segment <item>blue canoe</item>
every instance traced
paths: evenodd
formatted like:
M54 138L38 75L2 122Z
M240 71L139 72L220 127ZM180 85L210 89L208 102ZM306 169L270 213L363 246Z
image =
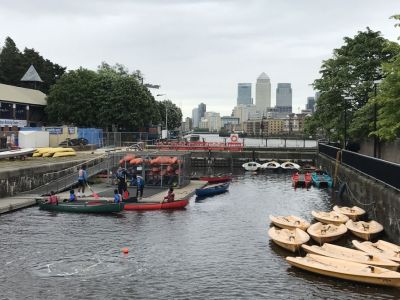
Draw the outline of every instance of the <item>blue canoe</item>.
M319 188L322 187L327 187L332 188L333 184L332 178L326 173L324 172L314 172L310 175L312 176L312 181L315 186Z
M227 191L229 187L229 183L224 183L222 184L214 185L205 187L200 189L196 189L196 195L199 197L205 197L219 194L223 193Z

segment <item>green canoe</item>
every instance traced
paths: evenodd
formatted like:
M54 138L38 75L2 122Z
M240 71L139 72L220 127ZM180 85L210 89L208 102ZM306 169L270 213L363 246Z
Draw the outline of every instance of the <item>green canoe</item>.
M62 202L57 205L50 204L39 202L39 208L43 210L52 211L66 212L85 213L111 213L118 212L122 211L124 207L124 203L113 203L101 201L78 201L76 202Z

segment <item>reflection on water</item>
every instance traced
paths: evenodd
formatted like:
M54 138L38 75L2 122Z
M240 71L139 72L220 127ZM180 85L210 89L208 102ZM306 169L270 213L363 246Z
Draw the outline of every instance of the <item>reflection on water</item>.
M396 299L400 295L396 289L370 286L323 277L292 268L285 261L285 257L291 254L271 243L267 235L269 214L293 214L311 220L311 209L326 210L332 207L330 192L313 188L309 190L291 188L290 174L241 174L235 176L228 192L199 202L193 197L187 209L174 211L124 212L118 216L96 216L80 214L52 213L40 211L35 207L0 216L0 289L2 298L62 299L66 298L103 299L132 298L145 299L298 299ZM126 255L121 253L121 247L128 247L130 252ZM347 244L351 235L342 242Z

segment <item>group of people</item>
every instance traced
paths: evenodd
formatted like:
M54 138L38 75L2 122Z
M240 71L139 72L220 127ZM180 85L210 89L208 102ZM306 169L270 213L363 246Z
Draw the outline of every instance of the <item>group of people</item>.
M125 169L119 167L117 171L116 175L118 182L118 188L114 190L114 202L119 203L129 198L129 194L127 184L128 175ZM72 202L76 201L80 197L84 197L85 189L87 182L88 174L85 165L82 165L78 171L78 192L76 196L74 189L70 189L69 198L63 202ZM136 174L132 174L130 182L130 186L137 186L136 195L137 199L141 199L143 197L143 193L145 182L142 176ZM59 197L55 195L55 191L51 191L49 198L46 201L46 203L54 205L58 205ZM163 199L163 203L166 199L166 202L171 202L175 200L175 196L174 191L172 187L170 187L167 194Z

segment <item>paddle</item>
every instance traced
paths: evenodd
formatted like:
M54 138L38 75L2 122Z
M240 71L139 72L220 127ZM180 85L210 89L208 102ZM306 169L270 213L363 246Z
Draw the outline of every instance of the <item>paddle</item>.
M98 194L94 192L88 183L86 181L86 183L88 187L92 193L94 198L97 199L99 199L100 198Z

